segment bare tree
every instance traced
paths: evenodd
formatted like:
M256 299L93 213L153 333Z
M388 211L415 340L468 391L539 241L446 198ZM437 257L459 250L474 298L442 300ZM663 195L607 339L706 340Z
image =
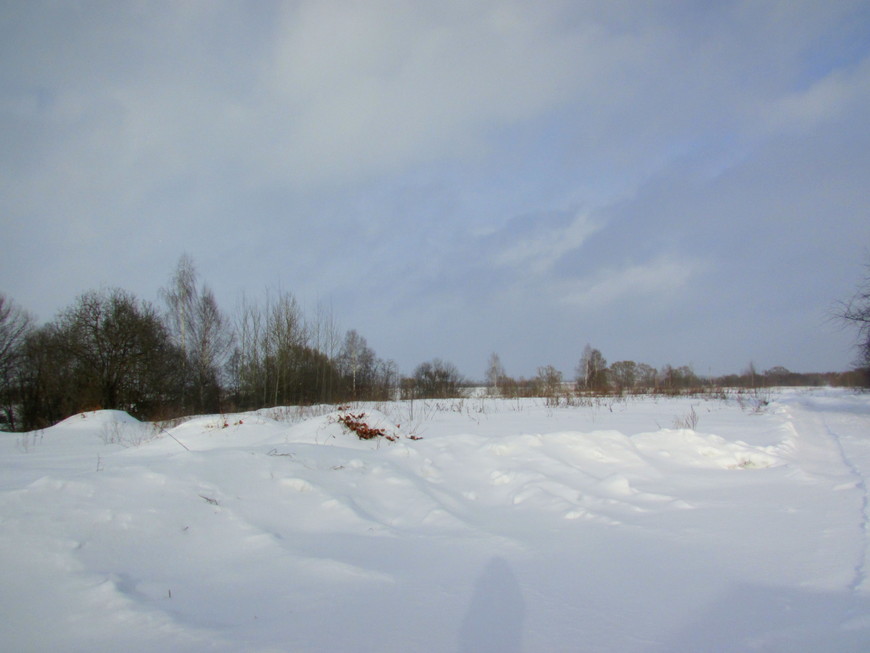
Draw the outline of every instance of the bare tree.
M663 367L659 376L660 388L667 392L672 393L699 388L702 382L690 366L682 366L675 368L668 364Z
M370 376L374 366L376 357L373 350L369 348L366 339L355 330L351 329L346 332L345 339L338 357L339 368L343 375L350 377L351 387L350 397L354 400L358 399L361 386L366 385L370 380Z
M227 319L219 308L213 292L207 285L198 286L197 273L191 257L184 253L180 258L168 287L159 291L167 306L167 322L175 343L181 351L181 365L184 381L181 392L182 409L187 409L188 398L192 398L194 410L213 411L219 409L221 385L220 377L230 351L233 335Z
M55 324L51 323L35 329L28 334L22 348L20 365L17 375L18 379L17 398L20 402L20 414L17 426L23 430L32 430L48 426L75 412L78 408L78 403L81 385L74 375L74 369L69 356L58 347L58 330Z
M538 367L536 381L537 391L539 395L547 398L548 402L558 397L561 390L563 377L561 372L551 365Z
M168 309L167 320L170 331L177 343L183 355L187 358L188 346L188 336L194 316L194 312L198 297L197 286L197 277L192 258L184 253L179 260L168 287L162 289L158 292L164 300Z
M610 365L610 375L611 379L616 386L618 390L633 389L637 381L637 375L638 365L633 361L618 361Z
M266 362L266 373L272 384L273 391L272 404L277 405L288 403L298 395L301 388L299 384L298 367L300 350L308 343L303 316L294 296L288 292L282 292L274 302L269 301L267 305L264 338L264 351Z
M336 351L338 347L337 328L331 313L322 308L314 322L307 322L296 300L288 291L276 296L267 296L263 308L243 298L237 310L234 324L235 344L229 365L233 399L238 406L249 408L303 403L332 401L341 386Z
M224 368L232 345L233 335L227 319L220 310L213 293L204 285L194 306L194 316L190 326L190 342L187 355L192 374L193 385L199 410L213 411L219 408L222 383L221 372Z
M845 323L856 326L858 330L858 347L859 353L856 366L864 371L865 384L870 385L870 262L864 267L867 271L864 278L855 294L847 301L841 304L836 316Z
M316 382L320 388L320 401L326 403L332 401L334 395L337 390L335 386L336 369L334 363L341 344L338 325L331 306L318 303L313 324L309 330L312 347L324 355L321 359L321 364L318 368Z
M657 370L648 364L644 363L638 363L636 370L636 387L644 389L654 389L657 384Z
M59 350L63 362L71 367L77 385L72 390L77 398L75 402L79 410L97 407L122 409L137 415L144 415L173 395L173 377L177 367L176 354L164 325L151 305L137 300L130 294L120 289L86 293L80 296L73 306L60 314L52 334L53 346Z
M5 424L12 430L16 429L15 408L16 399L15 393L24 343L28 335L34 329L32 316L0 293L0 407L3 413Z
M235 403L247 407L266 406L265 373L262 345L263 333L263 320L261 310L243 296L236 311L234 325L235 347L229 361L230 375L233 395Z
M758 374L754 364L751 360L741 375L745 378L745 383L748 387L752 388L756 388L758 384Z
M394 360L385 360L378 358L377 360L375 374L375 385L372 399L381 400L391 400L396 398L396 393L400 382L400 378L398 366Z
M501 394L501 383L506 375L505 369L503 366L497 353L493 352L490 356L487 366L486 375L486 383L492 394Z
M414 375L415 393L417 397L447 398L459 396L463 379L455 365L437 358L432 361L420 364L415 370Z
M576 381L578 389L599 391L607 389L607 363L600 351L587 344L585 347L579 363L577 367L577 372Z

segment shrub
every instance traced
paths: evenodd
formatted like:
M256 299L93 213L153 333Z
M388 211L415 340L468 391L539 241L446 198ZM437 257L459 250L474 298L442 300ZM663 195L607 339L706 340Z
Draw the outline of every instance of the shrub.
M366 415L364 412L354 413L350 412L347 406L342 406L338 408L342 412L337 419L345 428L354 433L362 440L370 440L379 437L383 437L389 441L394 442L398 439L396 436L388 434L384 428L374 427L370 426L366 421Z

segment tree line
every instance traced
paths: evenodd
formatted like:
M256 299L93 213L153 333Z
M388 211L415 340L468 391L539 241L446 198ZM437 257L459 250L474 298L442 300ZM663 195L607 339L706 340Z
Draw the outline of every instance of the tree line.
M0 427L10 430L31 430L44 427L80 412L102 408L122 409L141 419L155 420L193 414L242 411L274 406L459 396L468 382L453 364L437 359L419 364L410 377L402 377L394 361L381 359L354 328L342 333L331 310L319 305L313 316L306 316L291 293L275 292L256 302L243 298L232 317L221 310L211 289L199 280L192 259L182 255L166 286L158 292L163 306L159 308L119 288L85 292L51 321L38 327L30 314L0 293ZM508 397L647 392L680 393L719 387L753 388L788 385L870 385L870 274L858 292L836 315L846 323L858 325L860 354L854 370L840 373L800 374L778 366L759 373L751 363L742 373L712 378L700 377L688 366L657 368L625 359L608 365L601 351L586 344L571 380L564 379L562 372L552 365L540 367L531 379L508 377L497 353L490 356L483 382L491 395Z
M305 315L293 295L287 292L270 293L259 303L244 298L232 317L221 310L211 289L199 280L192 259L182 256L168 284L160 290L161 309L119 288L85 292L47 324L36 326L33 316L0 293L0 422L8 430L30 430L44 427L79 412L103 408L120 409L142 419L163 419L183 415L248 410L272 406L394 399L399 389L407 397L454 396L462 379L455 367L438 360L421 364L410 379L401 379L396 363L380 358L355 329L341 333L331 310L319 306L312 318Z
M847 372L805 373L792 372L780 365L758 373L751 362L742 373L719 376L698 376L690 366L666 365L658 369L648 364L627 360L620 360L609 365L601 352L587 344L576 367L573 379L566 379L561 371L552 365L538 367L536 376L529 378L507 376L497 352L490 355L484 382L490 394L509 398L524 397L557 397L566 395L647 394L680 394L707 391L718 388L743 388L750 389L781 386L821 386L825 385L860 386L865 382L864 370L858 369Z

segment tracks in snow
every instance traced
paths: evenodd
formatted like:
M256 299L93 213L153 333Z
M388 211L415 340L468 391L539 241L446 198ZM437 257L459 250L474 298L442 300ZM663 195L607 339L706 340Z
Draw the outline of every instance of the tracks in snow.
M870 590L868 579L868 553L870 549L870 487L867 480L870 475L870 433L866 417L841 410L836 406L816 405L803 407L798 403L794 412L790 409L786 411L790 420L796 423L798 436L806 448L800 465L809 471L834 480L847 476L850 480L846 483L838 482L833 490L853 490L860 493L860 515L857 526L860 540L851 580L846 587L854 593Z
M867 580L867 573L866 569L868 549L870 545L870 496L868 496L868 488L867 479L862 471L847 451L843 441L843 437L830 427L829 421L822 416L821 420L827 435L834 443L845 467L849 470L850 475L855 479L855 488L862 493L861 514L861 524L860 531L862 535L863 544L859 558L855 566L853 580L848 587L853 592L859 592Z

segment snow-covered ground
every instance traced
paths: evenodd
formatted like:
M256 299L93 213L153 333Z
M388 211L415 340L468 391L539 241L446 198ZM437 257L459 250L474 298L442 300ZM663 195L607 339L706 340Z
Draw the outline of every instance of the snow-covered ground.
M0 435L0 648L5 651L372 651L537 651L870 651L870 583L868 579L870 440L870 396L830 389L772 392L769 405L748 399L646 398L553 408L541 400L469 400L362 405L367 423L399 438L362 441L347 431L329 409L277 409L248 414L196 417L163 432L115 411L80 414L40 433Z

